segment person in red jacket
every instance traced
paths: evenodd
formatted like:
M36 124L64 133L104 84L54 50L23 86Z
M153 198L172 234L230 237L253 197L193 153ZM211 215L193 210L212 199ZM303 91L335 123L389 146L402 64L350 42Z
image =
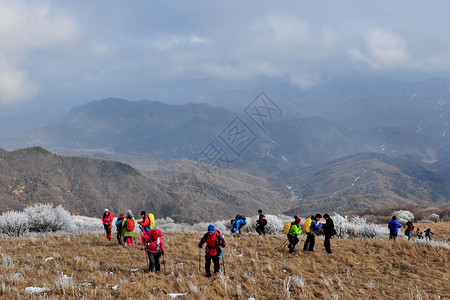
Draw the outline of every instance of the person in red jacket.
M113 220L113 216L112 212L107 209L105 209L103 214L102 217L102 221L104 228L106 232L107 238L109 240L111 240L111 233Z
M141 236L141 241L144 246L148 256L149 260L149 272L153 272L154 268L156 272L160 272L160 256L164 254L164 244L161 238L162 233L158 228L150 230L148 235L145 234Z
M224 247L226 246L223 235L221 235L219 231L215 229L214 225L210 224L208 227L208 231L202 238L198 245L200 249L205 242L206 244L205 253L205 265L206 277L211 277L210 269L211 261L212 260L214 264L214 273L218 273L220 270L220 265L219 260L221 252L221 246Z

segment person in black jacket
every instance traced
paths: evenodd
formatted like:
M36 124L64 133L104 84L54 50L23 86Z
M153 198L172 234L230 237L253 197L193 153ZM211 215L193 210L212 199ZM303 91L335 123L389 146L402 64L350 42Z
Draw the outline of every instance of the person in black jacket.
M330 241L332 236L336 234L336 231L334 227L334 223L333 221L328 214L324 214L323 218L327 221L326 222L322 227L324 232L325 238L324 242L324 246L328 254L332 254Z
M257 222L255 223L257 224L255 229L259 235L265 235L265 227L267 223L267 220L263 213L262 215L262 211L260 208L258 211L259 218Z

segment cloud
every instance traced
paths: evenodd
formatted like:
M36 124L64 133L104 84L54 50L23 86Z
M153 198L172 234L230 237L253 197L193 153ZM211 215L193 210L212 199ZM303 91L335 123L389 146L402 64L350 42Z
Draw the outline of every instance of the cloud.
M356 48L352 48L349 50L349 54L352 59L367 62L373 69L392 69L398 67L406 67L410 60L405 41L398 35L388 30L379 28L375 28L369 32L365 38L365 54L363 51Z
M1 63L0 80L0 103L11 103L26 100L36 95L39 88L36 78L33 79L29 71L29 65L35 63L29 59L29 54L35 51L54 51L57 46L66 46L71 43L76 35L76 24L69 18L63 16L55 12L47 2L37 2L29 5L27 1L9 1L5 0L0 2L0 39L2 42L0 50Z
M35 83L29 80L27 73L13 65L9 64L4 58L2 60L0 57L0 104L9 104L17 101L21 101L26 100L33 96L37 93L38 89Z
M302 89L308 89L314 87L318 85L322 82L321 77L315 74L308 74L304 73L302 74L291 74L290 77L290 82Z

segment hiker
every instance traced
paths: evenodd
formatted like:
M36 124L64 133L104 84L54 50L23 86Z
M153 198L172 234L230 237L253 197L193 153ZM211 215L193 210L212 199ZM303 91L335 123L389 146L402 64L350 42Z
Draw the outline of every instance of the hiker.
M151 229L148 234L149 235L143 234L141 237L141 241L144 246L148 256L149 262L149 272L153 272L154 270L159 273L160 269L160 256L164 256L164 244L161 238L162 232L158 229Z
M132 210L127 210L126 215L122 223L123 232L122 235L127 245L134 245L134 241L135 231L134 233L135 225L135 220L131 211Z
M393 216L391 221L388 223L388 227L390 231L390 235L389 238L390 239L396 240L396 238L398 234L398 228L401 228L402 226L397 220L396 216Z
M104 228L106 232L106 236L108 240L111 240L111 234L113 219L113 214L106 208L102 216L102 221Z
M408 242L411 238L411 236L414 229L414 227L412 223L413 222L408 221L405 225L406 229L405 231L405 235L408 236Z
M231 229L231 233L236 233L234 232L239 231L239 235L241 235L241 229L247 224L245 215L237 214L234 219L231 220L232 227Z
M320 229L322 224L318 222L322 217L321 213L314 216L312 216L305 221L304 225L303 230L307 235L303 248L303 251L313 251L313 250L315 243L315 237Z
M433 231L432 233L430 228L428 228L428 229L424 231L425 235L425 240L431 241L431 234L435 235L434 234Z
M417 238L419 239L423 239L423 234L421 230L420 231L420 227L417 227L416 232Z
M265 235L265 226L267 225L267 221L266 217L262 214L262 210L260 208L258 211L259 218L257 222L256 228L255 228L258 234L261 235Z
M124 218L124 214L122 213L121 213L115 224L117 231L117 239L119 243L119 245L124 245L124 242L122 238L123 229L122 224Z
M296 245L299 241L298 237L297 236L302 233L302 232L299 227L301 222L301 218L297 217L299 216L294 216L294 220L291 224L287 237L289 241L288 247L289 249L289 253L293 253Z
M148 235L148 232L155 227L154 216L154 215L150 213L147 215L145 211L141 211L142 221L137 222L141 225L142 228L140 229L142 230L144 234Z
M332 254L330 241L332 236L336 234L336 231L334 227L334 223L333 221L328 214L324 214L323 217L324 218L326 222L322 227L325 237L324 244L327 254Z
M226 246L223 235L220 234L220 231L216 230L214 225L210 224L208 227L208 232L203 236L198 245L199 248L202 248L202 246L206 241L205 256L205 265L206 277L211 277L210 269L211 261L212 260L214 264L214 273L218 273L220 270L220 265L219 260L221 252L221 248Z

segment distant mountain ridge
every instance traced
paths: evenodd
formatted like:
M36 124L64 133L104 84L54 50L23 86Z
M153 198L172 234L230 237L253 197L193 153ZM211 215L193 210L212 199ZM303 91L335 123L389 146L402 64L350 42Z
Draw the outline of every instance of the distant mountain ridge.
M250 214L259 208L281 212L288 202L279 193L270 189L270 184L264 179L238 171L226 171L232 175L208 172L203 170L193 162L187 160L173 163L178 172L172 172L168 166L150 173L145 174L128 165L119 162L83 157L70 157L53 154L39 146L13 151L0 150L0 213L9 210L18 210L37 203L52 203L56 205L62 205L72 213L90 216L99 216L105 207L116 213L124 212L130 208L137 217L141 210L152 211L158 218L169 217L179 221L194 222L215 219L231 218L238 212Z
M363 153L338 159L325 164L309 168L277 174L281 179L289 185L290 192L297 197L297 201L287 213L300 212L305 213L313 211L328 211L365 212L370 213L383 208L404 207L419 205L430 206L438 206L449 202L450 184L449 180L434 173L417 164L408 161L383 154L369 153Z

